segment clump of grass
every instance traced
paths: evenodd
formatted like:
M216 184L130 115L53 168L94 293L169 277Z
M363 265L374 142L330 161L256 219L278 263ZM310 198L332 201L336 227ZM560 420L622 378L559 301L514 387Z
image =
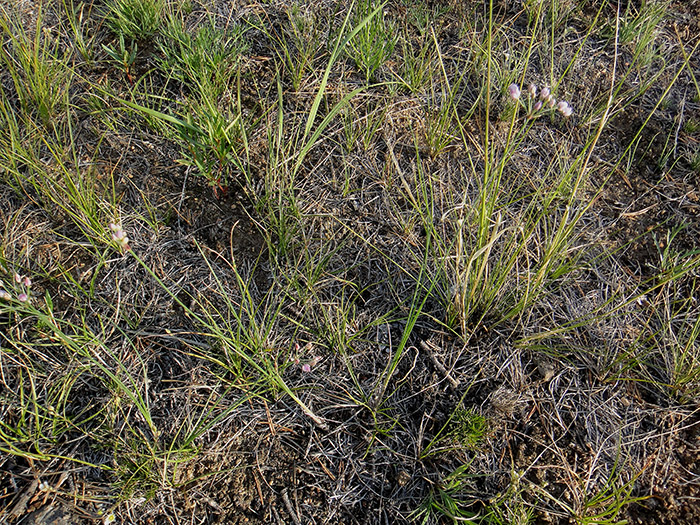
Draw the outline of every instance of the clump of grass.
M224 28L218 27L215 18L208 18L194 29L187 28L182 17L174 14L168 20L157 41L157 46L160 53L159 68L165 74L177 79L189 86L195 96L211 97L216 100L229 90L231 81L236 77L237 67L248 46L244 38L244 32L241 26L233 25Z
M486 418L482 415L473 410L459 408L455 410L452 416L448 433L450 437L456 440L460 445L468 447L476 447L484 438L488 431L488 424Z
M432 44L432 40L426 36L421 38L417 44L413 44L410 40L407 34L401 40L401 65L400 72L393 72L399 83L411 93L415 94L421 92L430 81L434 78L436 67L436 59Z
M62 7L65 14L65 21L62 22L62 28L72 46L79 54L88 65L92 65L94 61L92 49L97 37L96 31L92 26L92 4L82 3L76 5L73 0L61 0Z
M105 19L108 26L114 34L122 37L131 42L143 42L152 38L159 30L163 21L165 9L165 0L109 0L106 5Z
M644 0L639 7L629 4L625 8L619 28L618 39L620 44L629 49L638 67L643 68L649 65L651 61L660 56L655 44L656 34L660 22L665 18L669 3L664 0L660 1L648 1ZM611 35L615 35L615 29L613 24L607 28Z
M11 76L16 95L24 112L36 115L45 126L49 126L59 120L68 107L70 88L74 76L70 63L70 58L62 50L57 34L50 32L44 25L44 16L42 8L38 10L33 32L29 32L27 28L19 24L16 18L12 17L3 6L0 12L0 29L8 43L7 48L0 56L6 72Z
M280 40L279 53L291 80L292 87L296 92L301 88L304 78L313 68L314 60L321 46L321 31L318 20L312 10L294 2L287 12L288 23L284 26Z
M386 20L383 11L386 3L373 0L359 0L355 9L354 22L356 26L363 23L362 27L350 41L349 46L352 51L351 57L357 67L365 77L366 83L375 80L375 74L379 69L389 58L393 52L397 41L397 37L392 23ZM362 22L369 19L367 23Z

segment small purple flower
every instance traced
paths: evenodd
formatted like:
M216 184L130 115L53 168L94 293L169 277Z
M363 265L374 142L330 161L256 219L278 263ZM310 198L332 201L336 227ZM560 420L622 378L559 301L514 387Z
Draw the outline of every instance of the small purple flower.
M9 300L11 299L11 295L7 292L4 290L0 290L0 299Z
M518 85L514 83L508 87L508 91L510 96L513 100L518 100L520 97L521 93Z
M28 288L31 286L32 282L30 278L29 277L25 277L23 280L23 282L24 286Z
M553 108L557 105L557 103L556 99L552 96L550 94L550 96L546 102L548 108L552 109Z
M126 239L127 239L126 233L122 230L116 230L112 235L112 239L120 243L121 243Z
M20 293L17 297L17 299L21 302L27 302L28 300L28 295L25 293Z
M540 93L540 99L544 101L546 101L551 94L550 88L544 87Z
M573 111L569 104L568 103L564 101L560 101L557 105L557 109L562 115L566 117L570 117L572 115Z
M306 373L307 373L311 371L311 365L307 363L306 363L302 365L302 371Z
M533 112L538 112L542 107L542 101L538 101L533 107Z

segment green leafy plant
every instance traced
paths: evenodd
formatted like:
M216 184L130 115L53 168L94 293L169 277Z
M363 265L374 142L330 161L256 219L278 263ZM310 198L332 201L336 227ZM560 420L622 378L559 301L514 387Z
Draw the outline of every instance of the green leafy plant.
M449 423L448 435L463 446L470 447L475 447L483 440L488 431L488 424L485 417L472 409L457 408L453 414Z
M133 72L133 68L137 58L138 46L135 41L131 41L129 45L126 44L124 36L120 33L118 40L118 47L103 45L103 49L109 56L125 74L130 84L133 85L135 80Z
M204 176L217 195L225 190L231 179L231 166L242 168L241 160L245 145L246 128L240 113L234 114L226 114L218 108L211 99L207 98L198 103L194 103L181 125L176 127L183 146L184 156L181 162L196 168L200 175Z
M229 111L222 111L211 94L203 94L200 100L196 100L185 110L186 114L182 117L170 115L146 106L120 99L121 103L130 108L169 127L180 142L183 152L182 163L196 168L199 175L205 178L217 197L225 193L235 172L246 174L247 133L257 122L246 122L240 110L240 97L237 98L236 105Z
M471 462L457 468L432 487L429 493L419 507L409 516L414 521L422 518L421 523L425 525L440 517L447 518L452 524L463 523L474 525L479 522L479 513L473 510L476 500L466 494L470 491L472 480L475 476L470 472Z

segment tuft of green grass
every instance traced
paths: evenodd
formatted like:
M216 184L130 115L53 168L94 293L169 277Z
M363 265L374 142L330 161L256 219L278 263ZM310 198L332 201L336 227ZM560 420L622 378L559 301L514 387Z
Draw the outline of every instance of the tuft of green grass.
M656 35L660 23L667 15L669 7L667 0L656 1L644 0L638 7L633 4L627 4L619 27L618 40L621 45L629 48L634 60L640 68L646 67L654 60L660 57L659 51L655 43ZM609 30L611 35L614 35L614 24Z
M416 43L412 43L408 34L405 33L400 40L401 46L401 54L400 52L401 66L399 72L393 71L393 73L399 83L411 93L414 94L420 93L431 81L434 78L436 69L436 58L433 49L433 42L429 35L424 36Z
M61 5L65 14L65 20L61 18L61 27L68 37L69 41L73 47L83 59L87 65L92 66L94 62L93 47L97 38L96 32L92 25L92 4L83 2L78 5L75 4L74 0L61 0Z
M392 22L386 20L384 16L384 8L387 2L379 2L375 0L359 0L355 8L355 12L353 21L356 26L361 26L358 32L349 42L350 55L356 66L364 76L367 83L376 80L376 74L380 67L385 64L392 54L397 42L396 32Z
M105 20L110 30L117 36L121 36L130 41L143 42L152 38L159 30L163 21L166 5L165 0L109 0L105 6Z
M31 32L2 7L0 13L0 29L8 44L0 56L4 69L11 76L15 94L24 112L38 116L42 124L49 127L57 123L67 109L70 98L70 89L74 75L70 62L70 57L62 50L58 35L47 30L44 26L44 11L39 7L33 32Z
M279 48L280 57L290 78L293 91L299 91L306 75L313 70L314 60L321 47L321 30L319 22L312 10L307 7L303 7L295 2L287 11L287 23L284 27L279 38Z
M192 30L187 28L182 17L175 14L169 16L156 44L159 52L158 66L162 73L186 84L193 92L194 96L210 97L216 101L230 89L229 84L236 78L240 62L248 47L244 34L244 29L238 25L230 25L224 28L218 26L214 18L210 17Z

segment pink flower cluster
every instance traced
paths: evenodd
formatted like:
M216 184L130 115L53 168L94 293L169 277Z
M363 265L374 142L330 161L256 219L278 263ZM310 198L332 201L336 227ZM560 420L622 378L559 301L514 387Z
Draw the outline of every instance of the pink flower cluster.
M568 118L573 114L573 110L567 101L557 101L549 88L545 87L538 92L538 87L534 84L530 84L528 88L528 99L526 106L528 109L528 118L535 118L541 110L545 107L551 110L556 108L563 116ZM518 101L525 106L525 104L521 99L521 92L519 86L513 82L508 88L509 95L514 101Z
M26 276L22 276L16 272L14 275L14 281L18 286L21 291L16 295L16 300L20 302L25 303L29 300L29 296L30 288L32 284L30 277ZM5 290L0 289L0 299L7 300L11 300L13 295Z
M127 235L123 230L121 225L114 223L109 223L109 228L112 232L112 240L118 244L122 250L127 251L131 249L129 243L129 239Z
M321 356L316 356L310 360L302 363L302 360L298 356L301 349L298 343L295 343L295 348L297 355L292 361L296 366L301 365L301 370L306 373L310 372L314 366L316 366L321 360ZM312 347L311 343L309 343L305 346L304 350L310 350Z

